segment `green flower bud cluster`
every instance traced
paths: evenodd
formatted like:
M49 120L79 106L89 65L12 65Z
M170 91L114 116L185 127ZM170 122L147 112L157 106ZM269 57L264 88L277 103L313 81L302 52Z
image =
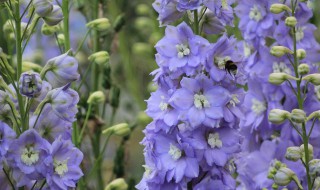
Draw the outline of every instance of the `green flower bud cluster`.
M300 189L304 189L303 188L296 174L283 163L277 160L273 163L273 164L269 169L268 178L273 180L274 182L274 184L272 186L273 189L278 189L279 186L284 186L288 185L291 181L293 181L297 184Z

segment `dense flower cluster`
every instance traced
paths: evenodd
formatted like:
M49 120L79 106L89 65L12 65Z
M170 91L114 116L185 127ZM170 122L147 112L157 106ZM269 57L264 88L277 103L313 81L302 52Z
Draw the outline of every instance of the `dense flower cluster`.
M0 127L0 167L5 173L1 173L1 179L5 177L6 179L1 180L1 189L11 189L11 182L15 188L26 186L27 187L41 187L42 183L46 182L44 189L68 189L75 186L77 182L83 174L79 166L83 158L82 152L73 145L71 141L71 126L77 112L77 104L79 100L78 93L69 87L71 82L77 80L80 74L77 73L78 63L74 57L64 54L48 61L41 74L33 71L29 71L22 73L18 85L19 93L27 99L27 105L26 109L28 112L23 115L18 114L19 105L17 99L17 95L14 90L16 84L7 85L3 80L1 86L4 90L0 90L1 98L1 107L5 107L9 106L8 111L1 114ZM23 127L21 123L26 116L31 118Z
M236 181L232 176L234 171L233 166L234 155L241 151L241 138L238 132L239 121L244 117L242 106L245 93L242 88L237 88L237 85L243 85L246 81L246 74L244 70L244 55L243 42L238 42L233 36L229 37L225 33L214 43L210 43L207 39L195 34L187 23L183 22L177 26L167 25L165 35L155 46L157 51L156 58L159 69L153 72L158 89L151 94L146 112L153 120L144 131L146 136L142 143L145 147L145 166L146 171L142 180L137 186L138 189L185 189L190 186L196 189L205 189L208 185L217 189L236 189ZM188 10L195 10L203 5L207 5L209 15L213 13L215 17L219 18L220 23L228 24L232 23L233 15L233 10L230 5L222 1L156 1L154 5L159 14L160 23L166 24L176 19ZM229 64L236 64L238 69L233 71L228 70ZM202 13L207 15L206 11Z
M285 13L275 14L270 12L271 5L278 2L274 1L260 1L256 0L248 1L239 1L239 4L236 8L236 13L240 20L239 27L247 44L249 54L247 58L248 62L245 69L250 74L248 81L248 91L244 99L245 119L241 120L240 130L245 137L243 144L245 152L238 163L239 180L246 185L246 188L253 189L271 188L273 184L272 179L268 179L268 170L277 159L285 163L303 180L302 184L307 188L304 166L295 162L286 160L285 157L287 147L302 145L302 140L292 126L291 122L285 122L280 125L271 124L268 120L268 116L271 110L276 108L290 111L295 108L299 107L289 83L284 83L278 86L271 84L268 80L270 73L282 73L294 76L296 72L292 66L291 57L275 57L270 54L270 47L275 46L282 46L287 47L292 50L294 49L293 33L290 27L287 23ZM306 63L310 69L310 73L314 73L318 72L318 66L313 64L320 61L319 57L316 52L320 50L320 45L316 41L313 34L316 27L308 22L312 15L312 10L303 2L299 2L295 11L295 16L297 20L296 31L296 35L297 49L303 49L307 52L307 56L300 61ZM317 96L317 86L314 87L302 82L302 89L304 89L304 93L309 92L305 96L304 111L308 114L319 109L319 100ZM315 126L310 137L310 142L314 147L314 153L315 157L319 157L319 143L315 143L315 138L319 138L319 124L315 122ZM292 182L288 185L288 189L296 187L296 183ZM287 6L291 8L290 1L287 1ZM293 88L297 88L296 84L292 82Z
M284 186L290 189L308 187L305 168L304 143L295 129L295 124L303 131L302 123L306 121L306 115L314 116L318 113L320 96L318 79L312 74L318 72L319 67L315 63L320 61L318 54L320 47L313 35L316 27L308 22L313 14L305 2L285 1L282 4L275 0L241 0L234 6L232 1L199 0L195 1L173 0L157 0L152 4L159 15L160 25L166 25L165 35L156 45L156 59L159 69L153 72L158 89L151 94L146 112L153 120L144 131L146 136L142 143L145 147L145 166L146 171L142 180L136 187L141 190L154 189L217 189L269 189ZM319 135L319 122L306 122L307 131L314 130L310 134L308 149L312 174L317 176L318 161L312 159L319 156L319 144L316 140ZM240 42L224 33L226 25L233 26L233 13L240 18L238 26L244 40ZM214 44L197 34L198 26L204 34L222 34ZM298 88L304 99L304 111L296 109L300 106L292 92ZM176 26L168 25L187 15L191 25L195 26L194 31L184 22ZM283 81L298 80L295 76L310 74L299 83ZM236 64L236 68L230 69L230 64ZM303 63L296 68L292 65ZM291 122L282 122L289 118ZM304 163L294 162L300 159ZM274 124L269 121L282 124Z

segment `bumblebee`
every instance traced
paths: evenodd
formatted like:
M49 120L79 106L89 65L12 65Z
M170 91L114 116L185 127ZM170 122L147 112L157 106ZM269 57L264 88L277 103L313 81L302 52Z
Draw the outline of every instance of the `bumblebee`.
M225 67L226 72L228 72L231 76L235 77L235 76L238 72L238 67L235 62L231 61L233 60L228 60L227 62L226 60Z

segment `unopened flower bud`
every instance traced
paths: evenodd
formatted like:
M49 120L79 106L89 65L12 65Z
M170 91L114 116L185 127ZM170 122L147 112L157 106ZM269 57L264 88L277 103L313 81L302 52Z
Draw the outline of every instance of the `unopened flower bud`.
M284 4L280 4L276 3L277 4L272 4L270 8L270 12L275 13L273 14L278 14L283 12L286 11L291 12L291 10L288 6Z
M48 24L44 23L43 24L41 30L42 34L49 36L53 35L53 34L59 30L59 27L55 26L57 25L53 26L49 26Z
M277 190L279 187L279 185L275 183L272 184L272 189L273 189Z
M34 8L35 6L35 11L40 17L44 17L50 14L53 9L53 5L50 1L46 0L34 0L33 2Z
M92 54L88 57L89 61L93 62L100 66L102 66L109 63L109 61L110 57L108 52L106 51L100 51Z
M285 155L286 159L292 161L299 161L297 160L301 159L302 153L300 147L295 147L295 146L293 147L288 147Z
M291 169L284 167L278 170L274 177L274 181L277 185L284 186L288 185L293 179L302 190L302 187L299 180L296 175Z
M290 27L295 27L297 23L297 19L295 17L291 16L289 17L287 17L285 21L285 24Z
M290 79L294 80L298 80L296 78L292 76L285 73L271 73L269 76L269 82L276 85L280 85L281 84L285 81Z
M320 159L314 159L310 161L309 164L309 173L314 176L318 176L320 173Z
M119 178L114 180L106 186L104 190L126 190L128 189L128 185L127 184L123 178Z
M301 60L305 58L306 56L306 51L303 49L298 49L297 52L297 56L299 60Z
M106 134L113 134L124 137L130 134L131 131L129 125L126 123L121 123L119 124L118 124L108 128L101 133Z
M293 54L293 53L289 48L282 46L273 46L270 51L270 52L273 56L280 57L281 57L286 54Z
M276 174L277 170L276 168L272 167L270 167L268 172L268 176L266 176L270 179L273 179L275 174Z
M117 108L119 106L120 90L118 87L114 86L111 87L113 88L111 88L109 96L110 104L112 107Z
M290 119L295 122L298 123L302 123L306 121L306 112L305 114L304 110L298 109L293 109L290 115Z
M320 85L320 74L316 73L314 74L310 74L302 78L302 80L305 80L315 85Z
M64 34L58 34L57 38L57 42L61 45L64 45L65 43L65 38Z
M34 98L40 95L42 87L42 81L39 73L38 73L30 71L28 72L22 73L20 77L19 84L20 94L21 94L30 98Z
M63 19L63 13L61 9L58 5L53 5L53 9L52 10L48 15L43 18L47 25L48 24L49 26L53 26L59 24Z
M309 65L305 64L300 64L298 67L298 71L299 75L305 75L309 73L310 69Z
M313 146L310 144L308 144L308 150L309 156L309 160L313 159ZM302 155L303 156L301 156L303 161L305 162L305 152L304 145L303 143L300 147L300 148Z
M316 177L314 181L314 187L313 185L314 189L318 190L319 188L320 190L320 177Z
M7 20L3 25L3 30L4 34L14 33L14 29L15 25L14 22L15 24L14 20Z
M49 60L43 69L40 74L42 79L43 78L45 77L52 86L54 88L60 87L77 80L80 76L78 72L78 61L73 57L68 55L69 52L66 53L61 55L53 58Z
M319 110L312 112L307 118L307 120L311 120L311 119L315 118L319 119L320 117L320 110Z
M284 110L278 109L274 109L272 110L271 110L268 116L268 120L273 123L278 124L280 124L290 117L290 112Z
M105 101L105 94L101 91L95 91L97 92L93 92L89 97L87 101L88 104L96 104L101 103Z
M110 25L109 19L105 18L98 18L100 19L96 19L86 24L87 27L91 29L93 29L99 31L106 31L110 29L111 27L111 23Z
M142 111L138 113L137 119L138 123L142 125L146 125L152 121L152 119L143 111Z
M26 72L32 70L32 71L40 73L42 69L43 68L39 65L31 62L25 61L23 61L22 64L22 72Z
M124 14L120 14L122 15L117 16L115 21L113 27L115 31L115 32L119 32L121 29L125 24L125 19Z

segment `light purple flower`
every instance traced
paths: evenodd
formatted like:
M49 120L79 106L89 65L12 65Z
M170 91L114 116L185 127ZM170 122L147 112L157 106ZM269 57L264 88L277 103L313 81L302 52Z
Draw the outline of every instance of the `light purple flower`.
M1 121L0 122L0 167L2 170L2 163L5 158L5 156L12 142L15 138L16 137L16 133L5 123Z
M47 80L52 86L54 88L61 87L68 84L69 83L78 80L80 75L79 76L78 69L78 62L75 58L68 55L68 53L66 53L59 56L53 58L49 60L44 68L45 72L46 70L45 76Z
M185 73L189 74L194 72L194 68L198 67L200 65L204 58L209 45L208 41L200 36L194 35L192 29L184 22L176 27L172 26L167 26L166 33L165 37L160 40L155 46L161 58L160 60L162 61L161 66L169 68L170 71L175 71L181 68L186 69ZM190 68L183 68L188 67Z
M167 25L180 18L183 16L184 12L179 12L177 9L177 1L175 0L156 0L152 5L155 10L159 15L158 19L159 21L161 26L166 25Z
M78 111L78 110L76 106L79 100L79 96L77 92L72 89L69 88L69 85L66 85L66 86L59 88L51 90L48 94L49 102L51 105L53 111L57 116L66 121L71 122L75 121L75 116Z
M20 137L12 142L9 149L7 153L7 157L8 163L13 169L13 170L17 170L16 175L20 175L21 181L26 181L29 179L36 180L40 180L44 178L48 172L48 168L44 165L44 161L50 156L50 149L51 145L45 139L41 138L39 134L33 129L29 129L20 135ZM20 185L25 185L24 183Z
M66 190L76 187L76 183L80 178L83 174L79 166L83 159L83 155L81 151L74 146L71 141L67 140L68 141L60 139L62 138L58 138L53 142L51 152L52 160L46 160L46 163L49 168L52 168L52 171L48 172L46 176L46 181L51 190L56 189Z
M203 75L199 75L196 79L188 78L183 78L181 81L181 88L176 91L171 97L170 101L175 108L182 111L186 111L185 116L190 123L192 127L196 127L202 123L210 127L214 127L218 124L217 121L223 118L223 109L230 100L231 96L228 90L220 86L214 86L209 78Z

